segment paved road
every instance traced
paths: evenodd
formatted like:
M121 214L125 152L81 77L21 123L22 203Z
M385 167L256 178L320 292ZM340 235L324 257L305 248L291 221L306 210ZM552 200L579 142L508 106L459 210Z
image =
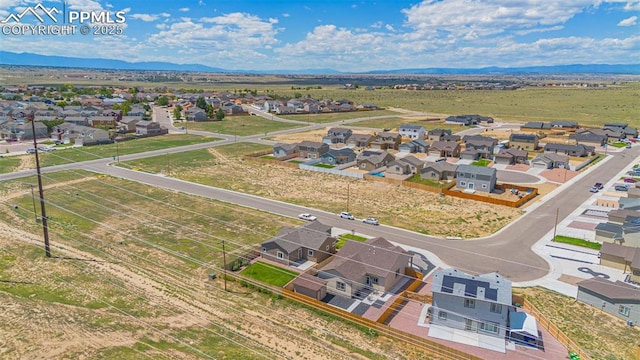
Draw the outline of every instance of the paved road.
M311 212L318 216L319 220L330 225L385 237L392 241L431 251L447 264L471 273L484 273L496 271L514 281L528 281L540 278L547 274L549 270L547 262L532 251L531 246L554 228L556 209L560 210L559 222L567 216L590 196L588 189L595 182L605 182L601 170L588 172L572 180L572 185L557 193L540 206L535 207L510 225L490 237L472 240L449 240L425 235L401 229L385 226L372 227L361 222L342 219L336 215L308 208L221 189L214 188L170 178L125 169L108 165L111 158L44 168L43 173L69 169L83 169L111 175L151 185L216 199L227 202L293 217L302 212ZM607 174L614 174L620 171L640 154L640 145L613 155L606 163L601 163ZM198 144L137 154L121 156L122 161L233 143L228 139L211 143ZM0 181L34 174L34 169L17 173L0 175ZM258 141L261 135L239 137L237 141ZM276 132L284 133L301 131L299 128ZM310 127L323 127L331 124L318 124Z

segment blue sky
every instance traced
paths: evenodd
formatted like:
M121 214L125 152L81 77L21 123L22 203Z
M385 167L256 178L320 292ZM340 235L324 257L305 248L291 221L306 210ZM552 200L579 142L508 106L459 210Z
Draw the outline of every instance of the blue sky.
M126 12L122 35L22 35L0 34L0 50L77 57L95 57L133 61L166 61L176 63L197 63L230 70L313 69L329 68L341 71L358 71L434 67L475 68L489 66L517 66L608 63L626 64L637 63L640 58L640 0L413 0L316 0L304 1L282 0L105 1L91 0L67 0L67 10ZM39 3L27 0L0 0L0 20ZM41 1L45 7L63 9L61 1ZM21 19L21 24L37 24L36 17L28 15ZM11 19L0 26L16 26Z

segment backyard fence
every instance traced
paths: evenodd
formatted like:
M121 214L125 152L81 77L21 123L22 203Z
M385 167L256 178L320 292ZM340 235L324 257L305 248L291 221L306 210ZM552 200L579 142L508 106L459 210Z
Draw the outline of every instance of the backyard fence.
M272 154L272 151L262 151L260 152L254 153L246 155L242 158L245 160L254 161L263 163L267 163L276 165L281 166L293 168L299 168L299 164L285 161L287 157L282 158L268 157L264 156ZM293 156L289 158L297 157Z
M415 278L409 286L392 302L376 321L381 324L385 324L391 315L396 313L409 299L407 295L408 291L412 293L416 289L422 284L422 274L416 272L411 269L414 274L406 274ZM417 275L419 276L412 276Z
M318 172L350 177L358 178L363 179L363 173L352 172L350 171L342 170L342 168L346 168L351 167L356 163L352 162L343 166L338 165L333 168L321 167L315 165L321 164L321 161L316 159L302 164L298 164L300 169L305 170Z
M518 207L538 195L538 189L532 187L530 188L517 185L503 183L505 184L498 184L494 187L499 190L516 189L523 192L532 191L515 201L507 200L486 196L467 193L447 189L443 189L443 193L447 195L494 204L512 207Z
M537 323L545 329L556 339L571 352L576 353L581 360L592 360L592 358L578 345L566 335L553 323L534 306L523 297L518 295L512 295L512 303L518 305L518 304L530 314L536 318Z

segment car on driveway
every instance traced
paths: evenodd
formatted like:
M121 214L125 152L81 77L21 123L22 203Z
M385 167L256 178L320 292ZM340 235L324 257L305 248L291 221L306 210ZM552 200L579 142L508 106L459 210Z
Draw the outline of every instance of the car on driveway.
M379 225L379 223L377 219L372 217L368 217L370 218L365 218L363 221L364 223L372 225Z
M340 213L340 217L346 219L350 220L354 220L355 218L351 213L344 211Z
M628 191L629 186L625 184L623 185L617 185L613 188L617 191Z
M301 219L308 221L312 221L317 220L317 217L311 214L307 213L303 213L298 216Z
M639 181L632 178L625 178L624 181L626 183L636 183Z

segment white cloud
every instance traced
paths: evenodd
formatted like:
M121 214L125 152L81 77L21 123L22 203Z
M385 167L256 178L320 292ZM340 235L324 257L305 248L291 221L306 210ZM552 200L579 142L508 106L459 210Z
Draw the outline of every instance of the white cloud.
M388 24L386 24L385 26L385 30L386 29L393 32L394 30L395 32L395 30L392 25Z
M626 11L640 11L640 1L629 1L628 3L627 1L623 9Z
M616 25L619 26L625 27L637 25L637 21L638 17L636 16L632 16L630 17L622 20Z
M515 31L514 33L518 35L526 35L532 33L538 33L554 31L562 30L565 27L561 25L556 25L558 26L554 26L546 28L539 28Z
M151 22L156 20L160 17L158 15L146 14L130 14L126 16L129 18L140 20L147 22Z
M288 13L283 13L281 16L285 18L291 17L290 16L290 14Z
M180 8L179 11L182 12L186 12L190 11L190 8L186 7L182 7L184 8Z

